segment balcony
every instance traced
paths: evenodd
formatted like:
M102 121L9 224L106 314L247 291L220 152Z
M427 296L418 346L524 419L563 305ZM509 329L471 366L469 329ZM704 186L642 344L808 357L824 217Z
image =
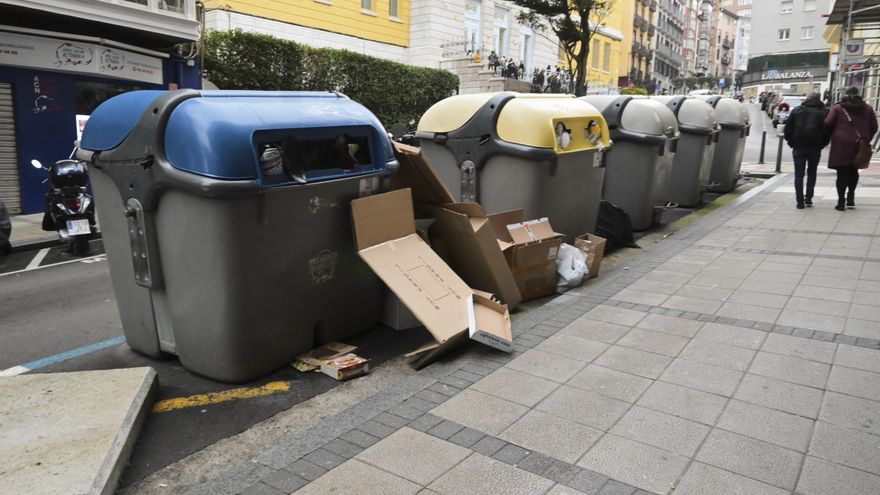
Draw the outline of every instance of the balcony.
M721 59L721 63L724 65L729 65L731 61L731 59L727 56L722 56Z
M648 28L648 37L650 38L654 37L655 33L655 27L652 25L651 24Z
M722 42L722 47L726 49L730 49L733 48L733 42L727 37L725 37Z
M184 42L199 40L199 23L196 17L196 0L17 0L9 3L32 10L71 18L70 22L83 21L91 21L116 27L140 31L151 36L163 38L171 42ZM92 35L100 36L99 31Z
M655 12L656 11L658 6L656 0L652 0L649 5L649 8L651 12Z

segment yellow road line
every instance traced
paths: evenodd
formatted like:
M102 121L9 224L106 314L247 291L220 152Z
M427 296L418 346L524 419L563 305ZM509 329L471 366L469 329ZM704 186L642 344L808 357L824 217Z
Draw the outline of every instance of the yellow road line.
M186 408L196 407L216 404L229 401L245 399L269 395L276 393L289 391L290 387L288 383L284 381L277 381L268 383L261 387L253 387L233 389L223 391L162 400L155 403L152 409L152 413L159 413Z

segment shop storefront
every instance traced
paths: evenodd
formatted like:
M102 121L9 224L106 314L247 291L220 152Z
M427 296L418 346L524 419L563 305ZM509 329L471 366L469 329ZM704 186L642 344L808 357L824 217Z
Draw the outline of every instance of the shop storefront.
M762 92L769 91L782 94L800 94L805 95L815 91L822 93L828 87L829 71L827 66L815 66L813 67L797 67L759 70L747 72L743 77L742 82L743 94L747 98L756 96Z
M200 88L201 80L197 63L191 59L175 58L166 54L97 39L52 33L28 34L13 32L0 32L0 196L12 213L33 213L43 210L45 188L43 172L28 165L33 158L48 163L68 156L88 115L103 101L123 92L141 89Z

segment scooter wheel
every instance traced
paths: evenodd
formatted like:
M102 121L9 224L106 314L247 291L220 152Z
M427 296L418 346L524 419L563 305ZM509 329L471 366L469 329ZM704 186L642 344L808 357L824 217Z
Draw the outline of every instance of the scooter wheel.
M84 255L88 253L90 248L89 247L89 242L87 238L78 238L74 240L73 249L74 253L78 255Z
M8 255L12 252L12 247L10 242L6 241L0 247L0 253L5 254L3 255Z

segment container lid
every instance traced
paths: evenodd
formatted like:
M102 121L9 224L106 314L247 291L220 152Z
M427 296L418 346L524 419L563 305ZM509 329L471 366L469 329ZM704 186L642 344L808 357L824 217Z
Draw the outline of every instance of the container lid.
M713 107L705 101L696 98L678 95L680 96L655 96L651 98L665 105L672 110L678 119L680 131L684 133L701 134L709 134L718 128L718 124Z
M136 91L112 98L96 108L84 130L81 148L92 151L106 151L116 148L132 133L156 133L163 129L140 129L137 125L145 111L169 112L164 131L164 149L167 160L174 168L213 178L235 180L260 178L261 168L259 146L272 141L279 141L292 136L304 143L309 140L328 139L337 133L369 137L369 156L365 161L372 161L372 167L383 167L395 158L383 126L372 113L361 105L340 94L323 92L201 91L195 97L183 100L173 108L150 108L159 96L166 93L161 91ZM163 125L160 118L156 127Z
M698 96L697 98L702 99L715 107L715 115L721 126L725 128L734 128L739 129L750 126L750 120L747 109L739 102L731 98L715 96L702 97Z
M648 97L604 95L583 96L579 99L592 104L600 110L608 123L613 139L646 140L655 141L659 138L666 139L677 137L679 132L677 119L674 113L663 104Z
M483 126L471 126L473 119L495 119L494 129L501 141L524 146L554 149L558 154L610 146L607 126L600 112L591 105L575 98L571 95L551 94L525 94L511 93L488 93L453 96L440 101L428 109L420 119L417 130L420 136L446 134L452 137L477 137L467 135ZM559 147L557 127L560 123L570 132L571 141L567 146ZM498 111L493 108L488 112L481 112L490 101L502 94L510 95L511 98L502 102ZM597 137L595 142L585 138L594 130Z

